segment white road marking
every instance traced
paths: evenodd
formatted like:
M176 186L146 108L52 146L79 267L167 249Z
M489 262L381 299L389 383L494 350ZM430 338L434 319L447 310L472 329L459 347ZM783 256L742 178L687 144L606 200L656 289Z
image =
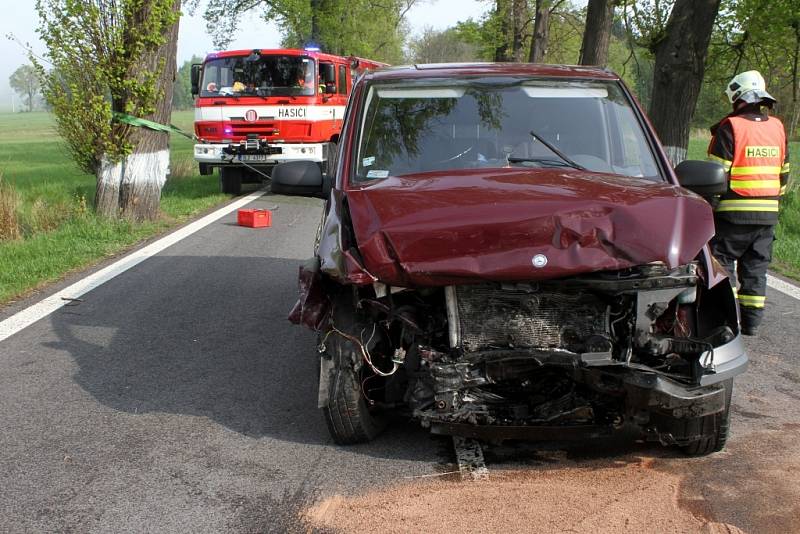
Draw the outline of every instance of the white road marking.
M482 449L480 444L477 440L455 436L453 436L453 442L458 465L462 480L488 480L489 473L485 463Z
M791 297L800 301L800 288L794 285L784 281L771 275L767 275L767 282L768 286Z
M132 252L117 261L21 311L10 317L0 322L0 342L52 313L63 306L70 303L70 299L75 299L94 289L147 259L162 251L221 218L258 198L263 195L265 191L257 191L225 206L183 227L148 245Z

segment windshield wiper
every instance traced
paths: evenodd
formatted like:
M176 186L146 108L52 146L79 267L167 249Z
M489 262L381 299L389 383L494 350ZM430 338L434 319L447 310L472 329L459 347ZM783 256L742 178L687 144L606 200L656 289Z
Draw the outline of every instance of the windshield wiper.
M555 159L544 157L508 157L507 160L510 163L527 163L525 162L537 163L560 167L564 167L577 168L570 163L563 161Z
M586 171L587 169L573 160L567 156L561 151L535 132L531 130L529 133L533 137L534 141L538 140L539 141L555 154L569 166L574 168L580 170ZM508 160L511 162L511 159Z

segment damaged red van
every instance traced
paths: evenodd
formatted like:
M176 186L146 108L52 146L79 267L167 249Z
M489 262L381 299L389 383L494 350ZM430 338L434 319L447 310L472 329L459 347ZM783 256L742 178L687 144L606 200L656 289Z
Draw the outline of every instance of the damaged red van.
M277 165L272 176L273 193L319 197L326 201L314 258L300 269L300 298L289 319L319 332L319 402L335 442L345 444L372 440L384 426L388 410L407 414L435 433L494 439L581 439L634 429L648 439L698 455L721 450L727 438L734 377L745 370L748 360L739 332L735 295L727 275L710 254L707 243L714 233L711 207L703 198L722 193L727 185L724 170L713 162L685 161L673 170L641 108L616 74L596 68L515 64L442 64L389 68L366 74L356 84L348 106L334 175L323 175L316 164L300 161Z

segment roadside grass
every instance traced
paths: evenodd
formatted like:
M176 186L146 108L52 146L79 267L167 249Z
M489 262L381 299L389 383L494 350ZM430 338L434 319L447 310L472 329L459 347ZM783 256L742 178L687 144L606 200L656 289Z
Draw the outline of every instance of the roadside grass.
M781 202L780 222L776 229L776 239L773 250L773 261L771 268L784 275L800 280L800 184L798 184L798 171L800 171L800 142L792 142L789 146L791 169L790 185ZM705 159L708 139L696 134L690 141L689 151L688 155L689 159Z
M51 116L46 113L0 114L0 303L4 303L46 283L59 279L66 273L76 270L118 253L142 240L164 231L229 198L220 193L216 176L199 176L192 155L192 140L176 135L171 136L171 174L163 190L161 204L162 216L158 221L142 224L104 220L94 216L92 209L95 190L95 177L81 172L75 167L57 133ZM173 123L189 133L192 129L193 115L191 111L173 112Z

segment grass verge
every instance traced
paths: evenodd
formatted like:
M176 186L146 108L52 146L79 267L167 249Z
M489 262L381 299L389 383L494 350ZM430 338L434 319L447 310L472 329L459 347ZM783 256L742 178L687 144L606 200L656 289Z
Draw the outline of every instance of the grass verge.
M141 241L175 226L229 198L220 193L217 176L199 176L192 155L192 141L179 136L171 137L171 174L163 190L161 203L162 217L156 222L136 224L125 221L108 221L94 216L91 209L96 179L77 170L61 144L50 117L47 113L0 114L0 222L0 239L0 304L5 303L49 282L60 279L66 273L82 268L119 253ZM173 123L188 131L192 129L192 112L173 113Z

